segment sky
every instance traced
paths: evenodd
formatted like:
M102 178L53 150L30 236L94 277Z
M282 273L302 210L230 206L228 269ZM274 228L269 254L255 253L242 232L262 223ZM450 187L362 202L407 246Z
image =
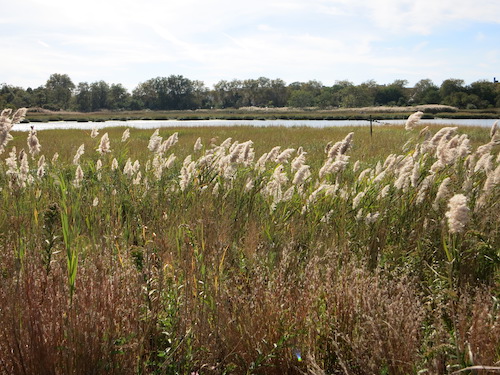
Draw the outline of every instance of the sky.
M430 79L438 85L448 78L463 79L467 84L480 80L500 79L500 0L187 0L0 0L0 84L34 88L44 85L52 73L67 74L75 84L103 80L109 83L121 83L131 91L140 83L152 78L178 75L203 82L209 87L222 80L267 78L284 80L287 84L317 80L327 87L342 79L358 84L371 80L384 85L404 78L410 87L422 79Z

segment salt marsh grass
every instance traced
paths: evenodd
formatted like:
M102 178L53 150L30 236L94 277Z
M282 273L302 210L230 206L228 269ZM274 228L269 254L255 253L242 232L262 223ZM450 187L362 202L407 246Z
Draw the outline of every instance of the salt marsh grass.
M473 128L431 128L419 134L424 125L415 120L409 127L376 127L372 138L368 128L165 128L157 131L117 128L100 131L38 131L36 153L28 153L36 141L10 127L5 134L8 143L0 157L0 373L7 374L324 374L376 374L447 373L471 366L500 366L499 266L500 262L500 192L499 141L497 132Z

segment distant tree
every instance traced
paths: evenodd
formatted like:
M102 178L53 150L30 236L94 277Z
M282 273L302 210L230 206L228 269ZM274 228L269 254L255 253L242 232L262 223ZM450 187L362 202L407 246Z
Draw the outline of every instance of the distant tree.
M44 86L40 86L34 89L33 90L31 96L31 105L37 107L43 107L47 105L48 101L48 97L46 88Z
M68 109L72 95L75 85L67 74L59 74L55 73L50 76L46 83L45 87L47 91L48 104L55 109Z
M408 101L409 97L408 91L405 87L409 82L405 80L395 80L394 82L388 85L380 86L375 97L375 103L381 105L406 105Z
M243 95L242 94L242 81L236 79L231 81L222 80L218 82L214 85L214 95L216 107L221 108L239 108L242 104Z
M316 105L321 108L336 107L340 106L340 102L338 92L337 92L331 87L324 87L321 91L321 92L316 98Z
M108 108L111 110L116 110L125 109L129 108L130 104L130 100L131 96L125 87L120 84L111 84L108 94Z
M95 111L108 108L108 98L110 90L109 86L106 82L101 80L101 81L94 82L90 84L91 102L92 110Z
M288 106L292 107L301 108L310 107L315 106L315 98L314 94L310 90L304 89L294 90L290 95L288 102Z
M2 108L13 107L11 108L30 107L32 102L32 93L33 91L30 87L29 90L25 90L21 87L14 86L3 84L0 90L0 103L4 103Z
M257 79L248 79L241 82L241 87L237 88L239 95L238 104L242 106L276 107L278 107L286 105L288 94L285 82L280 79L271 80L271 79L264 77L260 77Z
M176 109L181 110L197 108L195 88L199 87L199 83L195 85L194 81L189 80L181 75L172 75L168 77L157 77L140 84L133 92L134 104L140 101L149 109L158 110L171 110Z
M189 79L181 75L170 75L167 79L167 102L166 109L178 109L180 110L193 109L197 108L194 102L194 87L193 82Z
M439 87L433 83L431 79L423 79L416 83L412 91L411 100L411 104L438 104L440 101Z
M447 101L447 97L455 93L464 93L466 92L466 88L464 86L464 81L460 79L448 79L444 81L443 81L441 85L439 90L440 96L442 101L445 102Z
M497 97L500 93L500 84L484 80L479 80L471 84L468 90L470 94L475 95L480 99L479 108L486 108L489 106L496 106Z
M288 92L285 81L281 79L274 79L270 81L269 102L275 107L281 107L286 106L288 99Z
M80 82L77 86L75 92L75 96L76 110L84 112L88 112L92 110L92 99L91 95L90 86L87 82Z
M153 80L148 80L148 81L141 83L133 90L132 95L131 108L135 110L142 109L157 109L157 100L158 95L155 89Z
M214 106L214 98L211 91L206 87L203 81L197 80L193 80L195 81L191 81L193 89L192 98L194 108L210 108Z

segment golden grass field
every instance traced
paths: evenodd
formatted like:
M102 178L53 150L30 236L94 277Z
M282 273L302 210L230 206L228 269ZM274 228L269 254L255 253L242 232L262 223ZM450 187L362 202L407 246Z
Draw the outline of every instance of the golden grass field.
M2 114L3 150L0 156L0 374L447 374L474 366L475 371L496 371L500 366L500 272L500 180L499 131L493 129L410 126L375 126L372 138L368 127L334 128L236 127L162 128L157 131L119 128L84 130L48 130L30 134L7 129L12 114Z

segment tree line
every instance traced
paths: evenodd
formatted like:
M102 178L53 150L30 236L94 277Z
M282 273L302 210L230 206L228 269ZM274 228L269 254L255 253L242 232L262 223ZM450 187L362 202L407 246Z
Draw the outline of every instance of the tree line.
M68 74L51 74L45 85L35 88L23 88L6 84L0 85L0 108L38 107L51 110L72 110L86 112L105 110L178 110L220 108L236 108L252 106L263 107L292 107L347 108L373 106L400 106L426 104L441 104L454 106L463 109L500 108L500 84L495 81L479 80L468 85L461 79L447 79L438 86L431 79L422 79L412 87L408 87L408 80L396 80L389 84L379 84L372 80L356 85L346 80L336 82L331 86L326 86L315 80L286 84L282 79L270 79L265 77L243 80L221 80L209 88L201 81L189 79L181 75L173 75L153 78L139 84L130 92L121 84L110 84L104 81L73 83Z

